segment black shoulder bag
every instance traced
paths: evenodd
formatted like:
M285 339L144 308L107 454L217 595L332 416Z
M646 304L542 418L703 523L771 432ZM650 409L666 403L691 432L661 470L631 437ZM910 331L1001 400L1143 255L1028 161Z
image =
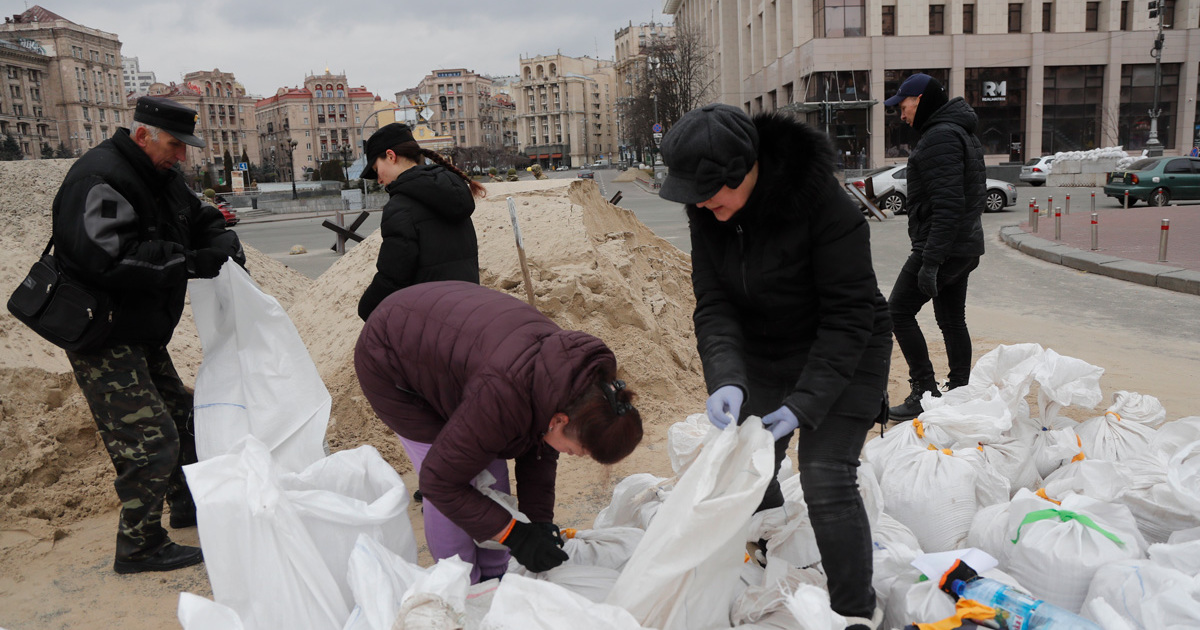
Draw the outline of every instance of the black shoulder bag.
M96 348L107 339L113 325L113 300L109 294L83 285L66 277L52 253L53 242L51 238L38 262L33 265L27 275L8 300L8 310L18 319L48 341L65 350L78 353L86 353Z

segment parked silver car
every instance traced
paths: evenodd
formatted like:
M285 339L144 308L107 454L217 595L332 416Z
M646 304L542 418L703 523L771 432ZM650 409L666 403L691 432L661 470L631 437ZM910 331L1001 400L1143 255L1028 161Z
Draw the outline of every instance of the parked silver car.
M1046 183L1048 175L1051 173L1054 156L1044 156L1030 159L1026 164L1022 166L1019 177L1020 181L1027 183L1033 186L1039 186Z
M906 213L907 187L906 173L907 163L877 169L857 178L853 178L847 181L865 192L865 181L869 176L872 180L872 188L876 195L876 203L881 210L889 210L896 214ZM1015 185L1005 181L988 178L986 182L987 191L985 199L985 212L996 212L1017 203L1017 193Z

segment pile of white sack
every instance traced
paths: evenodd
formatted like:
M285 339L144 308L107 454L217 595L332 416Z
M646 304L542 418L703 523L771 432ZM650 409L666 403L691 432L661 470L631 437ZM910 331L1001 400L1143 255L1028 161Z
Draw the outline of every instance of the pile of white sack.
M636 474L622 480L590 529L570 533L567 564L535 575L513 562L502 580L470 585L469 566L455 558L420 568L403 479L369 445L324 457L313 425L327 422L327 404L318 395L309 411L293 409L302 431L266 431L269 441L257 437L276 397L242 391L209 395L198 377L197 400L210 400L210 423L223 433L205 439L215 453L185 469L198 509L199 532L215 601L183 593L178 616L185 630L295 628L363 630L477 628L548 629L732 628L842 630L846 621L830 610L825 581L798 478L786 460L780 472L785 505L753 514L773 473L772 440L756 417L720 432L699 413L669 428L668 442L673 478ZM924 553L976 547L999 559L999 567L983 573L1097 621L1105 630L1200 628L1200 416L1166 422L1166 412L1154 397L1119 391L1105 412L1081 423L1060 415L1064 407L1096 408L1102 369L1029 344L999 347L979 360L967 386L923 401L927 412L867 443L858 480L872 526L875 553L874 584L888 629L952 616L955 602L910 563ZM200 375L253 365L256 352L277 352L295 330L264 342L261 328L218 325L223 317L264 318L274 313L269 296L257 296L236 272L217 278L241 286L236 308L196 311L207 358ZM747 542L768 540L765 568L748 558ZM511 497L492 492L483 478L483 491L522 519ZM299 384L277 375L258 386L291 389ZM1025 397L1037 386L1036 415ZM220 351L226 343L242 351Z
M1105 147L1082 151L1077 151L1057 152L1054 157L1056 162L1063 160L1092 161L1098 161L1112 159L1120 159L1128 157L1126 152L1121 145L1112 147Z

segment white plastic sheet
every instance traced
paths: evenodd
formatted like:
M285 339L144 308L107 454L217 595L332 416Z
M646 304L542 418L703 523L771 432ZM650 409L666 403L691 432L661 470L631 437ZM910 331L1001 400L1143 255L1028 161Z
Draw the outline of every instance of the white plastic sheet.
M230 452L183 468L197 506L199 533L215 601L236 611L247 630L283 627L295 629L342 627L351 610L353 598L347 578L349 559L360 533L369 536L397 554L415 563L416 543L406 510L409 499L402 479L371 445L336 453L297 473L282 472L272 461L266 446L249 436Z
M609 596L608 602L628 610L644 625L664 630L691 629L727 623L745 553L746 532L750 516L761 500L768 483L775 473L772 439L757 417L751 417L738 427L732 424L706 442L698 458L682 477L661 507Z
M324 456L323 443L332 401L304 344L290 318L274 298L262 292L240 266L230 260L215 279L193 280L189 283L192 311L205 356L197 374L194 398L197 457L202 461L228 452L244 436L251 435L268 446L278 466L295 473Z

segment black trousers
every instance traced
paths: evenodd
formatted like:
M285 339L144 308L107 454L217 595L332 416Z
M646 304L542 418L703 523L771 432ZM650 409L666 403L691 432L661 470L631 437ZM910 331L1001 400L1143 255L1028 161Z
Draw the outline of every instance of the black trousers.
M936 380L926 341L915 316L932 299L936 321L941 331L947 354L950 381L957 384L966 384L972 364L972 344L965 318L965 307L969 274L979 265L979 257L954 257L946 259L939 268L937 279L938 296L931 299L918 289L917 275L922 263L922 254L914 252L907 259L900 272L888 301L889 309L893 322L895 338L909 367L909 378L914 381L924 383Z

